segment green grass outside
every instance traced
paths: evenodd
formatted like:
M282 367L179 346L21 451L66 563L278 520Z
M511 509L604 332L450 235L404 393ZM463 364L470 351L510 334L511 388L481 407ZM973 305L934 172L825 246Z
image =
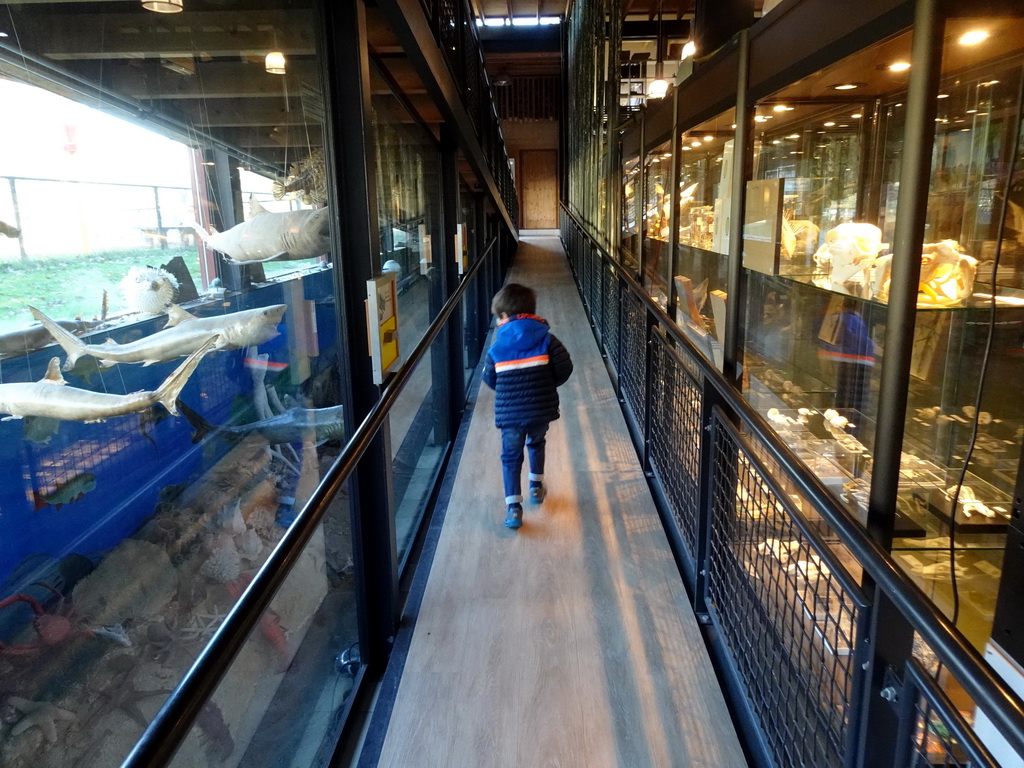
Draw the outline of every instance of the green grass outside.
M166 249L146 248L29 260L0 262L0 332L17 329L34 322L27 306L33 306L56 319L93 319L101 316L104 289L108 294L108 316L128 310L119 285L132 266L160 266L178 255L184 259L198 290L202 291L198 252L194 247L170 247ZM267 277L309 266L312 261L272 263L264 264Z
M159 249L147 248L21 261L0 262L0 331L14 329L33 322L28 306L34 306L56 319L73 319L80 316L84 319L100 318L104 291L108 292L108 314L115 314L128 309L119 284L132 266L159 266L180 255L185 261L199 288L199 263L195 247Z

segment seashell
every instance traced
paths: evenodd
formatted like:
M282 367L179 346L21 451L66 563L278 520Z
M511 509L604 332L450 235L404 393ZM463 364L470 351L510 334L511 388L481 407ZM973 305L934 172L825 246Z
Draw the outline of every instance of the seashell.
M215 582L226 583L235 580L241 572L241 559L237 550L232 546L230 547L221 547L214 550L200 568L200 574Z
M242 558L252 561L257 559L263 551L263 543L258 533L251 529L236 537L235 542L238 552Z
M214 524L217 528L231 536L236 536L245 533L246 529L246 524L241 512L241 503L240 499L236 499L234 503L226 505L214 516Z

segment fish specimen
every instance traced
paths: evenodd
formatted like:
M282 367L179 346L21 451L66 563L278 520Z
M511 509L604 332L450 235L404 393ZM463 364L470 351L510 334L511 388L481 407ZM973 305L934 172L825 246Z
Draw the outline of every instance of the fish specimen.
M183 403L178 403L182 413L196 432L192 442L199 442L209 433L231 439L239 439L253 433L261 434L272 445L299 442L311 437L318 443L330 440L342 439L344 435L343 406L314 409L292 408L276 416L242 425L230 426L213 425Z
M173 302L179 287L179 280L169 272L161 268L132 266L125 277L120 282L120 288L130 311L155 315L163 313L167 304Z
M0 334L0 355L24 355L42 348L51 342L51 334L46 328L38 324L33 324L26 328ZM80 334L86 332L99 323L93 322L60 320L62 321L51 321L72 334Z
M58 510L65 504L69 504L80 500L87 493L96 489L96 477L90 473L81 473L62 484L58 485L54 491L44 494L34 491L34 509L37 511L51 505Z
M119 395L96 392L67 386L59 368L59 358L51 358L45 378L37 382L0 384L0 414L7 414L11 417L40 416L72 421L97 422L116 416L139 412L159 402L174 415L178 413L175 403L182 389L204 355L215 346L219 337L212 336L175 369L156 390Z
M305 205L322 205L327 199L327 184L324 155L322 149L316 149L304 160L294 163L290 167L288 176L285 180L272 182L272 192L274 199L278 200L290 193L302 193L298 196Z
M0 234L10 238L18 238L21 233L19 229L0 220Z
M250 207L252 217L226 231L208 233L197 224L194 231L210 247L222 253L231 261L238 263L250 263L307 259L321 256L330 250L330 211L326 208L279 212L268 212L253 198Z
M65 331L39 310L29 306L30 311L48 330L68 355L64 370L71 371L80 357L88 355L98 358L103 366L111 366L117 363L141 363L145 365L169 361L192 353L215 335L218 339L215 350L230 350L261 344L279 335L276 329L287 307L282 304L201 318L196 317L173 303L168 309L168 321L164 329L141 339L123 345L109 339L102 344L87 344Z

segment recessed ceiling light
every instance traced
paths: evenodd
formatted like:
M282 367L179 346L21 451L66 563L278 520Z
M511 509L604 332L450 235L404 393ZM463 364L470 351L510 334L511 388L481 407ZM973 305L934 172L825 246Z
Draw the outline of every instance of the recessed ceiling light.
M792 134L786 137L788 139L799 139L801 135L797 134Z
M958 41L962 45L969 46L979 44L989 37L989 33L984 30L977 29L969 31L961 36Z
M691 142L691 147L695 148L701 146L701 141L699 140L695 140Z
M977 113L977 109L969 109L965 111L968 114L973 114Z
M938 94L937 97L939 99L944 99L949 98L949 94L943 94Z
M900 72L908 70L911 66L909 62L902 61L898 61L889 65L888 68L891 71L896 72Z
M778 104L773 107L773 111L778 112L783 112L792 111L796 108L788 106L784 104Z
M736 129L737 125L738 124L732 124L731 127L732 129Z
M862 113L853 113L850 118L858 119L863 117Z
M832 127L836 125L834 121L828 121L823 124L826 127Z
M764 122L770 119L766 116L760 115L755 115L754 119L756 123L757 122Z
M832 89L842 91L855 89L865 84L862 83L841 83L830 86Z
M691 147L687 146L683 146L682 149L684 151L691 151Z
M781 144L781 141L779 140L773 140L772 143L773 145L777 145Z
M707 135L703 137L704 142L711 142L714 140L714 136L710 135Z
M979 86L984 87L986 87L994 85L1000 82L999 80L990 80L992 81L983 82L979 84Z
M0 38L5 38L9 36L8 33L1 31L0 32Z

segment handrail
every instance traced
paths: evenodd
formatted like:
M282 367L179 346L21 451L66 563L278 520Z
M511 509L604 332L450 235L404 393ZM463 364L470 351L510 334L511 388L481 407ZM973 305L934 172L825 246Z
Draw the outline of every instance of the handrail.
M665 311L653 301L633 275L614 261L562 201L561 206L581 234L588 239L605 260L615 266L629 288L646 306L672 338L690 350L703 375L710 381L730 409L750 427L752 433L779 464L786 467L799 492L808 498L838 535L844 545L932 648L977 705L981 707L1010 744L1019 754L1024 754L1024 702L992 669L979 653L903 572L889 554L870 538L852 515L840 505L816 476L808 470L761 416L683 334Z
M418 364L460 303L465 292L497 242L495 236L465 274L460 284L441 309L414 350L384 388L380 398L364 419L277 545L227 615L218 629L148 726L122 764L122 768L151 768L167 764L191 729L197 717L296 563L327 510L328 506L365 453Z

